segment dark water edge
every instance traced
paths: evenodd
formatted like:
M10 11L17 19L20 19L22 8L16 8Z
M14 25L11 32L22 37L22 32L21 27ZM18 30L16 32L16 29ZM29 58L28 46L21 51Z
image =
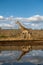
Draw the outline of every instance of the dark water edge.
M23 63L19 63L13 62L15 63L4 63L1 65L35 65L35 64L27 62Z
M13 62L15 63L4 63L1 65L43 65L43 64L35 64L28 62L23 63L19 63Z

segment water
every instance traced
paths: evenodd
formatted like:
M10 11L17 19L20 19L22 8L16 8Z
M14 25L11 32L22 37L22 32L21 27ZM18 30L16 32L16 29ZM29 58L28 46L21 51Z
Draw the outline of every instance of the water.
M31 63L26 62L28 63L12 63L14 64L7 63L1 64L4 65L36 65Z
M20 61L17 61L17 59L21 54L23 52L19 51L2 51L0 54L0 65L18 65L16 64L25 65L23 64L27 65L25 64L31 65L39 64L43 64L43 51L39 50L38 51L34 50L32 51L31 51L22 57ZM29 64L29 63L30 63L31 64Z

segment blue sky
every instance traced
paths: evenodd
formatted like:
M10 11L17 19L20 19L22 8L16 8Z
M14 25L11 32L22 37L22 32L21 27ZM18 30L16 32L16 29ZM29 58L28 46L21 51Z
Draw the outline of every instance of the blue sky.
M0 17L4 16L2 17L6 18L7 16L7 18L11 17L12 18L28 18L38 15L39 16L43 16L43 0L0 0ZM32 23L30 23L30 26L28 25L24 25L28 27L26 28L31 28L29 27L33 28L39 28L37 29L43 28L43 24L42 26L43 22L41 20L41 26L40 24L39 27L35 26L37 27L34 27L34 24L37 25L37 23L37 22L33 24L33 26L31 26ZM0 26L4 27L3 26L2 24L5 24L5 22L0 22L1 23ZM8 20L6 23L8 24L10 24ZM15 24L14 26L16 27ZM39 25L40 23L38 23ZM33 21L32 20L32 22L33 22ZM26 23L26 22L25 21L25 23ZM4 25L4 26L5 26L6 25Z
M42 15L43 15L43 0L0 0L0 15L8 16L12 15L18 17L18 16L21 17L29 17L37 14Z

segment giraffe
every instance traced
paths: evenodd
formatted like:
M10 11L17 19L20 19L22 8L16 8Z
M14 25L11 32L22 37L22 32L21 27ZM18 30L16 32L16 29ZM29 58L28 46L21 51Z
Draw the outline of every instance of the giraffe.
M18 24L20 29L21 29L22 32L21 35L22 40L31 40L32 39L31 36L31 31L30 33L29 29L26 28L18 21L15 23ZM17 60L19 60L23 57L22 56L29 52L32 48L30 45L28 46L23 46L22 48L22 52L20 56ZM29 50L28 51L28 49L29 49Z
M15 23L18 24L20 29L21 29L21 33L22 31L21 35L21 39L22 39L25 40L23 39L28 40L29 39L30 41L31 35L29 29L26 28L18 21Z

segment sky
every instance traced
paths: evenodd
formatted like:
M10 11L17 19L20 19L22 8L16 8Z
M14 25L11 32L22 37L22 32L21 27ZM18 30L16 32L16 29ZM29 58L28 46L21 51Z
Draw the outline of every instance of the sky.
M0 0L0 27L4 28L8 28L13 27L11 28L16 28L17 26L15 23L15 21L19 20L20 21L21 21L24 26L28 28L37 29L43 29L43 0Z

